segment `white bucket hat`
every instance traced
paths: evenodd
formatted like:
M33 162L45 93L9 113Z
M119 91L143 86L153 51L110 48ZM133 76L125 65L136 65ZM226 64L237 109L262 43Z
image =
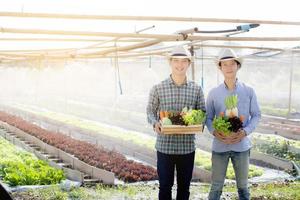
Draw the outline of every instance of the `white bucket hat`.
M174 58L189 58L187 59L192 60L192 57L190 51L183 46L177 46L173 48L171 52L168 56L169 59Z
M229 48L225 48L227 49L223 49L220 51L218 59L217 58L216 63L219 67L220 66L220 62L223 61L229 60L233 60L237 61L240 65L241 67L243 59L242 58L237 56L235 52L231 49Z

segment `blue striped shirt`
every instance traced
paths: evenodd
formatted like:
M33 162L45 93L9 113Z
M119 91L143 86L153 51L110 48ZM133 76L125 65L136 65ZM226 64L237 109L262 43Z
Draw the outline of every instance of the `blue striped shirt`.
M248 150L252 147L250 139L248 135L255 129L261 117L261 114L256 95L254 91L251 87L247 86L243 83L236 81L235 89L232 91L228 90L227 86L224 83L213 89L209 92L206 103L207 120L206 123L207 127L212 134L214 130L212 126L212 122L215 116L219 116L220 112L225 112L226 109L225 104L225 98L229 95L238 95L238 114L244 116L243 127L247 135L247 136L242 139L241 142L234 144L225 144L216 138L214 138L213 143L212 150L216 152L222 152L233 151L240 152Z

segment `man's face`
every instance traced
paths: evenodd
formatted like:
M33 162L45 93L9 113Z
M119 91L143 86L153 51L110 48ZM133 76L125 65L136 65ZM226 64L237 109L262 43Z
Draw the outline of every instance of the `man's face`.
M220 69L222 72L225 78L236 78L237 70L238 72L239 67L236 61L234 60L228 60L224 61L221 61L220 64Z
M186 75L186 72L190 64L190 63L189 59L185 58L171 58L170 63L171 68L172 70L172 74L179 75L179 76L182 75Z

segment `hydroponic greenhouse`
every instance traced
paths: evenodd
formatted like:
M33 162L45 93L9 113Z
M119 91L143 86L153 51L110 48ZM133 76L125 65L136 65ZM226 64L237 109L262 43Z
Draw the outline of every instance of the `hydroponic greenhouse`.
M194 158L189 189L189 199L207 199L214 182L212 159L217 136L208 130L210 92L220 85L227 83L221 62L233 59L241 67L237 69L237 80L254 89L261 115L250 134L240 114L242 128L228 133L243 131L251 143L247 181L247 186L251 192L251 199L300 199L300 18L291 10L285 14L291 17L264 17L252 11L252 17L229 15L218 9L206 17L205 4L197 1L186 2L190 12L182 11L184 2L180 2L181 8L176 1L168 4L161 2L143 2L129 1L109 3L75 1L65 1L60 2L1 1L0 14L0 199L39 200L139 199L158 199L163 178L162 171L158 172L159 138L183 138L188 135L194 138ZM184 96L176 86L174 90L160 89L166 97L155 91L156 97L148 94L165 79L175 74L172 63L181 53L171 53L179 46L188 51L184 56L189 62L184 80L194 81L203 93L203 98L209 106L184 108L179 105ZM238 199L236 170L231 157L226 173L221 199ZM170 188L174 199L180 190L180 171L176 169L174 186ZM219 120L228 120L224 115L232 104L240 105L238 99L233 97L225 102L226 110ZM218 112L213 120L213 130L224 130L225 122L216 123ZM237 55L220 57L220 51L230 48ZM251 121L254 110L250 107L242 111L242 103L239 112L251 113L247 120ZM168 110L166 102L180 107L180 111ZM222 98L219 92L212 105ZM158 120L151 124L151 114ZM149 114L153 105L158 109ZM255 106L253 100L250 96L250 106ZM193 6L203 7L198 12ZM155 133L158 124L161 132ZM198 100L187 105L199 104ZM210 10L215 6L208 2ZM115 6L116 10L105 10ZM274 11L264 8L267 13ZM175 141L169 139L168 145ZM217 105L212 111L219 110Z

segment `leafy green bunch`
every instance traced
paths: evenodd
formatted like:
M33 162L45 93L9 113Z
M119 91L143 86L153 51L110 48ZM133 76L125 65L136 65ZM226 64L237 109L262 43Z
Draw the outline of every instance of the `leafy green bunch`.
M230 130L229 130L231 126L230 122L229 122L227 117L221 116L217 116L219 117L215 117L213 121L213 127L216 131L224 133L227 136L229 136L231 132Z
M191 109L187 110L188 109L184 110L183 111L183 116L182 116L185 123L185 124L190 125L199 125L204 123L206 119L206 115L204 111L200 110Z
M225 102L226 109L232 109L236 107L237 107L238 101L238 96L236 95L233 95L226 97Z

